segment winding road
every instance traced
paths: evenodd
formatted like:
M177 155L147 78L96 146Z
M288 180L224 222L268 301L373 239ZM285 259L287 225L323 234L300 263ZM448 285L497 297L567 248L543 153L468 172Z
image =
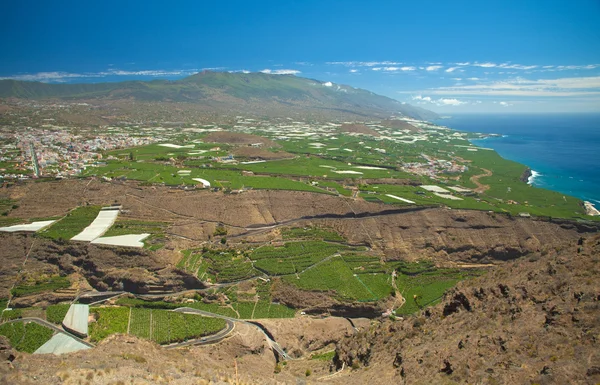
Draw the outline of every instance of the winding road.
M260 331L265 337L269 345L273 351L286 360L292 360L293 358L286 353L281 346L268 335L264 330L254 323L239 319L225 316L218 314L196 309L185 307L172 310L176 312L191 314L197 314L209 317L219 318L223 319L232 323L236 322L240 323L254 327Z
M24 318L17 319L6 321L4 323L13 323L22 322L24 323L33 322L50 329L58 333L61 333L66 335L91 348L95 347L93 344L89 343L74 335L69 333L53 324L47 321L40 318L34 317L26 317Z
M477 193L483 193L488 190L489 190L490 186L489 185L485 185L479 182L479 179L484 177L488 177L493 175L491 171L487 169L481 169L485 172L482 174L477 175L470 177L470 181L477 185L477 187L474 191Z

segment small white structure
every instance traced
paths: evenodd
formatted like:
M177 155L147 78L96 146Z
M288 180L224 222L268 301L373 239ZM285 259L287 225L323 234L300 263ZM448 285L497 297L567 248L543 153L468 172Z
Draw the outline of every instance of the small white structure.
M195 146L194 144L188 145L179 145L168 143L164 143L166 144L159 144L159 146L170 148L178 149L185 148L194 148Z
M407 199L390 194L384 194L387 196L391 198L395 199L411 204L415 204L415 202Z
M16 225L5 227L0 227L0 231L5 232L17 232L21 231L28 232L36 232L44 228L49 226L55 222L55 219L50 221L43 221L33 222L29 224L24 224Z
M204 179L200 178L192 178L192 180L197 181L201 183L202 183L204 188L210 188L211 186L210 182Z
M468 193L472 192L472 190L456 186L449 186L448 188L454 191L461 193Z
M147 238L150 234L145 233L143 234L132 234L116 236L106 237L100 237L90 242L93 244L99 244L117 246L133 247L142 248L144 245L143 240Z
M354 167L358 169L373 170L387 170L387 169L382 167L368 166L356 166Z
M438 186L432 185L421 185L420 187L426 190L431 192L444 193L450 193L450 191Z
M361 172L350 170L341 170L339 171L333 171L334 173L341 174L364 174Z
M110 210L101 210L95 220L87 227L83 231L72 238L70 240L79 241L87 241L89 242L103 235L114 223L118 215L119 211L118 209Z
M458 197L448 194L438 193L434 192L434 196L435 195L442 198L452 200L463 200L463 198Z
M62 323L63 328L67 331L76 335L83 338L87 337L88 333L88 325L89 309L89 305L79 304L72 304L69 309Z
M69 353L87 349L90 349L90 347L73 338L62 333L57 333L49 340L35 351L33 354L53 354L57 355Z

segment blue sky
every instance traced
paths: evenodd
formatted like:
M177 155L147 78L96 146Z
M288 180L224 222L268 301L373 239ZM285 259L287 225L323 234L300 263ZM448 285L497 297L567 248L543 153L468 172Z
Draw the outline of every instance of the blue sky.
M490 112L600 111L600 0L544 1L525 0L515 1L356 1L352 0L220 1L60 1L55 2L19 0L4 5L0 36L2 55L0 77L51 82L91 82L162 78L176 79L207 68L225 71L262 71L293 74L363 88L443 113Z

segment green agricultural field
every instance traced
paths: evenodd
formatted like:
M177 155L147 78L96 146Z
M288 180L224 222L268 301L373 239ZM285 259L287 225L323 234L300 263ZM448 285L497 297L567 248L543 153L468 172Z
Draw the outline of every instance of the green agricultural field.
M481 274L479 271L462 271L454 269L436 269L413 275L399 274L396 283L398 289L406 300L405 304L400 308L396 310L396 315L403 315L412 314L427 306L431 306L440 301L445 291L454 286L461 280Z
M92 342L97 342L107 337L112 334L119 333L126 334L128 324L130 308L126 307L98 307L90 309L92 314L96 315L96 322L91 322L89 325L90 338Z
M141 299L124 297L120 297L116 302L117 305L122 306L133 307L137 308L158 309L175 309L179 307L183 307L183 305L181 304L162 301L148 301Z
M259 274L254 268L251 261L243 253L238 253L234 250L228 250L224 251L216 250L209 250L201 254L202 258L207 264L207 272L210 276L215 278L215 281L220 283L225 282L233 282L248 279L256 276Z
M55 305L51 305L46 308L46 320L53 323L57 324L61 324L68 311L70 307L70 304L59 304Z
M332 230L323 228L315 227L308 227L300 228L296 227L294 228L286 228L282 229L281 233L283 240L319 240L331 242L343 242L346 240L340 235Z
M22 309L17 308L17 309L8 310L4 310L1 317L2 321L12 320L22 318L23 314L23 313Z
M316 291L330 291L335 292L340 299L364 301L373 301L378 299L375 293L356 275L353 272L341 257L336 257L302 273L297 277L293 275L287 276L283 278L284 281L305 290Z
M136 308L131 310L130 327L129 334L134 335L141 338L147 339L151 339L151 326L152 314L153 310L149 309L140 308Z
M169 224L164 222L148 221L128 220L124 220L118 219L113 225L103 236L107 237L110 236L115 236L131 234L140 234L144 233L157 234L162 234L168 225Z
M305 242L291 242L285 243L283 247L264 246L255 250L250 256L254 263L255 268L272 276L298 273L303 271L313 265L334 254L348 249L348 247L319 241L307 241Z
M202 253L197 250L181 250L182 256L178 263L177 263L176 267L192 274L197 275L199 269L202 264L203 259L202 258Z
M63 218L46 229L37 233L44 237L59 240L59 239L68 240L83 231L97 216L101 208L100 206L81 206L71 211Z
M4 335L9 339L12 346L17 350L29 353L33 353L53 336L54 332L50 329L32 322L27 323L19 322L13 322L9 323L0 324L0 335Z
M204 317L198 315L178 313L165 310L151 309L135 308L131 310L130 330L130 334L143 338L150 339L160 344L182 342L191 339L198 338L216 333L224 328L226 324L224 320L216 318Z
M55 276L47 278L41 279L35 282L30 282L22 283L16 286L11 290L11 294L15 297L20 297L38 293L42 292L53 291L58 289L62 289L70 287L71 283L67 277Z

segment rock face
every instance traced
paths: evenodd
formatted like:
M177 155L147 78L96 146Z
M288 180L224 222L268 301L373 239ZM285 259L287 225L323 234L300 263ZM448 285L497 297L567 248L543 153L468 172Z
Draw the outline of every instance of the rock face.
M36 238L30 235L14 234L2 234L0 238L3 246L0 250L0 258L4 261L0 265L0 296L6 296L26 255L30 254L27 260L27 274L31 276L65 274L78 274L85 278L92 287L100 291L111 290L123 290L135 293L147 293L153 290L179 290L204 288L203 284L194 276L169 266L169 260L156 253L141 249L106 247L84 243L58 242ZM16 298L14 304L18 306L33 306L38 300L52 302L54 294L47 293L39 297Z
M574 245L539 256L526 257L502 266L479 278L461 283L446 295L442 303L404 321L386 321L368 331L346 338L337 345L336 366L369 367L369 371L353 371L345 381L360 382L376 371L378 376L370 379L370 383L584 383L595 384L600 380L599 359L600 344L597 337L600 332L600 285L597 279L599 273L600 234L581 239L581 245Z
M528 166L524 171L520 178L521 181L525 183L528 183L529 178L533 175L532 172L532 171Z

